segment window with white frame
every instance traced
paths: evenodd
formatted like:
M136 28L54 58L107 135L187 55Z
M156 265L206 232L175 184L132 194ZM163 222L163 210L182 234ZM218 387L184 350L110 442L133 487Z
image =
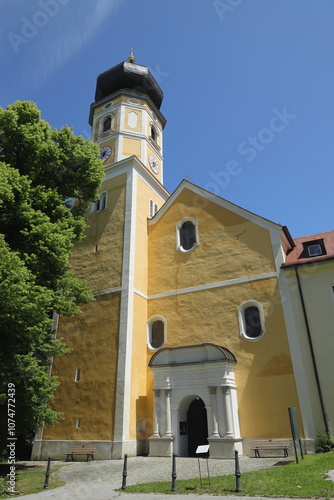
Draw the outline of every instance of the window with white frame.
M148 323L148 344L149 348L153 350L157 350L161 348L166 343L167 325L166 319L163 316L157 315L151 317Z
M155 142L157 142L157 140L158 134L156 129L154 125L152 123L150 126L150 135L151 139Z
M258 340L262 337L265 332L265 327L263 310L262 306L258 301L250 300L243 303L239 306L238 312L239 326L240 330L240 334L247 339L253 341Z
M178 249L184 252L189 252L195 249L199 245L198 224L197 220L189 217L182 220L178 225L176 229L177 249Z
M92 203L91 208L91 213L95 213L101 211L105 209L107 204L107 193L106 191L99 193L99 197L98 200Z
M101 134L108 131L112 129L113 125L113 114L108 114L108 115L101 118L99 122L99 128L98 133Z
M152 218L157 212L158 210L158 205L151 199L150 200L149 209L149 213Z
M315 257L323 255L326 255L326 248L323 239L318 239L316 240L308 241L303 243L304 252L303 253L303 258Z

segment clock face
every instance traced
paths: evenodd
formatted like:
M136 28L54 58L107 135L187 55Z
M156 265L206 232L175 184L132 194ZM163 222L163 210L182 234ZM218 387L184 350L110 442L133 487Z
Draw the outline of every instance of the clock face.
M159 173L159 167L155 158L153 155L149 155L148 160L151 168L154 173L157 174Z
M107 146L105 146L100 149L100 160L101 158L104 162L110 157L111 153L111 147Z

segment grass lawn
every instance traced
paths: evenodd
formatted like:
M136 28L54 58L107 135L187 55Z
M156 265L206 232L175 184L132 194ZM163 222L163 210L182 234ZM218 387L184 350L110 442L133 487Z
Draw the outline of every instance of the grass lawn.
M16 464L15 477L16 479L15 494L8 492L9 484L7 475L9 472L8 463L0 463L0 499L6 499L15 496L26 495L43 491L45 478L46 465L41 466ZM52 465L51 467L49 481L49 490L63 485L66 483L54 477L54 472L56 472L64 465Z
M276 497L307 498L334 498L334 482L326 479L326 473L330 470L334 470L334 451L329 453L305 456L304 460L299 459L299 464L292 462L272 467L268 469L246 473L241 473L241 482L242 492L237 495ZM227 495L235 492L236 480L234 475L211 477L211 487L206 478L202 479L203 486L201 489L199 479L185 480L177 480L177 492L182 494L193 493L201 494L206 493L221 495ZM126 487L126 492L157 493L171 493L171 481L169 482L156 482Z

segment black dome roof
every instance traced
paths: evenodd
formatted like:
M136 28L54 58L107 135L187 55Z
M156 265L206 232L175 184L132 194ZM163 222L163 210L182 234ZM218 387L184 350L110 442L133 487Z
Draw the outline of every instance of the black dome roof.
M147 95L159 110L163 99L163 92L150 72L147 67L130 62L122 62L98 76L97 81L95 97L95 101L98 101L120 90L125 89L134 90Z

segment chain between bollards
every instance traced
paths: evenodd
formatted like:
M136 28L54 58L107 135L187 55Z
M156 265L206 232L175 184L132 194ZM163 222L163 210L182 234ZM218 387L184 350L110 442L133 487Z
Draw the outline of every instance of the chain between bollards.
M176 468L176 456L174 453L172 456L172 487L171 491L175 492L176 490L176 481L177 477Z
M44 489L47 489L49 485L50 468L51 466L51 458L49 457L48 459L46 472L45 475Z
M240 492L242 491L241 484L241 479L240 481L241 475L239 465L238 452L239 451L235 450L235 468L236 486L236 492Z
M122 490L124 490L126 489L126 485L127 469L127 459L128 455L126 453L124 456L123 475L122 473L123 478L122 483Z

